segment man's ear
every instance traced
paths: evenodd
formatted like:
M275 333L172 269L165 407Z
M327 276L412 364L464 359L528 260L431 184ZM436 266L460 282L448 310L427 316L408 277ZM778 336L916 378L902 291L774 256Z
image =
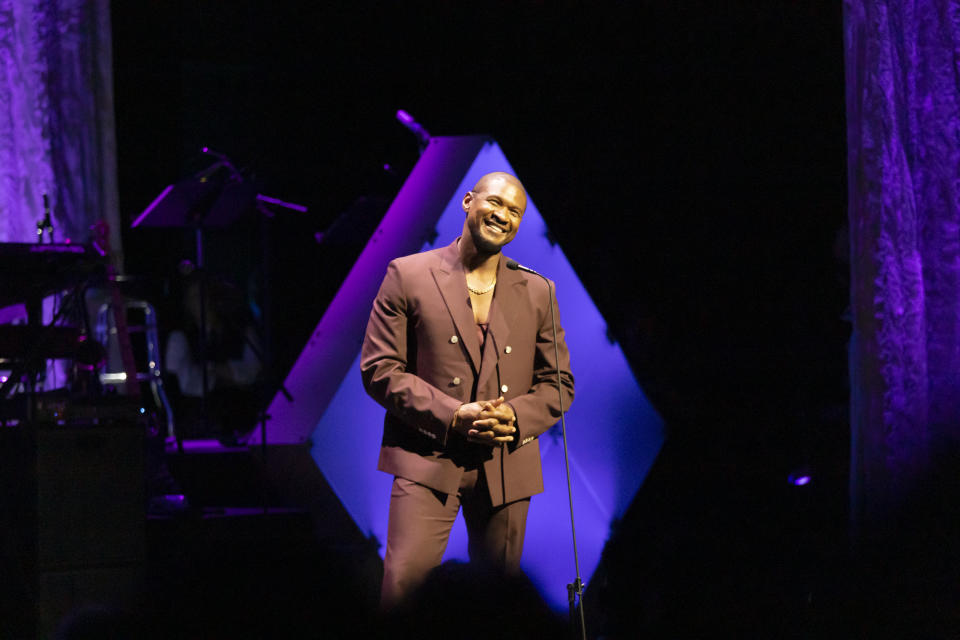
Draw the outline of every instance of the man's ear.
M468 212L470 204L474 198L474 195L472 191L468 191L463 198L462 203L462 208L466 214Z

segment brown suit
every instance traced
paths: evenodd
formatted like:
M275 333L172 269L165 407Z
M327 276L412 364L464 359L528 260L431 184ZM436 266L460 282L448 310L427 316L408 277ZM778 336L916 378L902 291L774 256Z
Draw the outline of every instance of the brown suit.
M519 569L529 497L543 490L538 438L560 418L548 287L539 277L506 269L506 258L501 256L482 350L456 241L447 247L392 260L371 311L361 355L362 378L367 392L387 409L378 468L395 476L391 498L381 606L389 608L404 598L442 558L452 524L462 504L468 532L471 559L490 561L507 572ZM511 444L492 446L470 443L450 427L456 409L466 402L495 399L502 394L515 411L517 431ZM565 408L573 399L573 383L563 331L557 327Z
M543 491L538 437L560 419L547 284L535 276L505 268L506 258L501 256L485 345L482 355L466 286L465 275L455 240L450 246L393 260L373 305L361 354L362 375L367 392L387 409L378 469L448 494L456 494L464 469L482 463L493 507L527 497ZM455 411L463 403L494 398L503 395L516 413L518 430L511 445L492 447L467 443L449 428ZM565 409L573 399L573 381L562 327L557 326Z

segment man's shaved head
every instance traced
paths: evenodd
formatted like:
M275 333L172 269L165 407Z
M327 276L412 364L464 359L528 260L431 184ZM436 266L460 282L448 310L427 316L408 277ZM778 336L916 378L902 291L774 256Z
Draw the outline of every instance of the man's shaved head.
M480 178L473 188L471 192L479 193L485 190L490 182L497 180L502 180L515 185L522 191L526 200L526 192L521 182L514 176L508 173L499 171L486 174Z

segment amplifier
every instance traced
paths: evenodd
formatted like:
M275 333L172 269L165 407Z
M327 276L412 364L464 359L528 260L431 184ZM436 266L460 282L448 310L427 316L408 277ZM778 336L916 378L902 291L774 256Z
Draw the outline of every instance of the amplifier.
M17 426L0 428L0 519L7 527L7 544L0 548L0 573L14 578L0 583L0 627L9 627L39 637L51 637L57 623L74 608L88 604L111 605L123 604L138 591L131 587L142 573L145 529L144 428L139 420L115 420L105 423L22 423Z

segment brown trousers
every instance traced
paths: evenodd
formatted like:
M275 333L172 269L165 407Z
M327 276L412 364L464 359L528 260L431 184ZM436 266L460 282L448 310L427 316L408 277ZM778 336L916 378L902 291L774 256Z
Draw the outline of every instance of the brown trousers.
M409 596L423 581L429 571L440 564L458 511L462 505L468 536L468 549L471 562L487 564L508 573L516 573L519 569L530 497L492 508L482 469L465 471L457 495L445 494L397 476L392 486L381 598L381 610L388 610Z

